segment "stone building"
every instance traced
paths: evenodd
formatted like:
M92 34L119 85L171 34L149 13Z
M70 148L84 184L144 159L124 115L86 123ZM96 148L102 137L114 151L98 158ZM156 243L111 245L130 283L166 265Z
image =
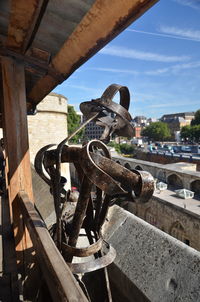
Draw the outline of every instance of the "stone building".
M175 139L175 133L180 130L183 126L186 126L191 124L191 121L194 117L195 112L184 112L182 113L178 113L163 115L160 120L163 122L167 123L168 126L170 130L173 139L174 137Z
M37 107L37 113L34 115L28 117L29 141L31 162L34 163L35 156L38 151L39 150L46 145L51 144L57 144L61 142L68 135L67 128L67 98L62 95L54 93L50 93L41 101ZM69 174L69 164L62 164L61 170L63 176L67 177ZM68 176L68 182L67 187L71 186L70 185L70 180Z
M185 112L181 113L176 113L163 115L161 118L161 121L165 122L166 121L172 119L176 119L174 118L180 117L184 119L185 119L186 122L190 124L192 119L194 119L195 112Z

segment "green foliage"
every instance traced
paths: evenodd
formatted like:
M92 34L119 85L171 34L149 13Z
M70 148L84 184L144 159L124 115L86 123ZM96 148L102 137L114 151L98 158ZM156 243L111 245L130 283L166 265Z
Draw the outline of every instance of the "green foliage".
M189 140L187 139L192 140L193 138L192 127L188 125L189 126L183 126L181 129L181 133L180 131L181 138L183 138L185 140Z
M68 135L72 134L80 125L80 116L76 114L76 113L73 106L68 105L68 113L67 117L68 127ZM74 143L79 143L82 138L83 138L84 134L84 129L83 129L77 133L70 141Z
M114 147L115 148L116 143L114 141L110 141L107 145L110 147Z
M200 109L196 111L195 114L194 118L191 122L191 126L200 125Z
M133 153L135 149L135 147L131 145L127 144L123 144L119 145L120 147L120 149L121 153L126 154L133 154Z
M141 135L146 137L150 140L157 141L163 141L171 137L170 131L167 124L159 121L160 122L155 122L150 124L150 125L146 127L142 130Z
M189 126L185 126L181 128L181 139L182 137L185 141L189 140L190 141L199 142L200 140L200 123L199 125Z
M116 152L125 154L129 155L127 154L133 154L133 153L135 150L135 146L127 144L118 144L114 142L110 142L109 141L108 146L113 147L115 148Z

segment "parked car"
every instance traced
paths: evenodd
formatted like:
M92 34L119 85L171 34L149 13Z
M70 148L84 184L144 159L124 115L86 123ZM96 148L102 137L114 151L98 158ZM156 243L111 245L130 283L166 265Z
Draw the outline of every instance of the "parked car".
M181 151L185 153L191 153L192 150L190 146L181 146Z
M174 152L174 153L178 153L181 152L181 147L179 146L174 146L172 147Z
M158 150L161 151L172 153L174 153L174 151L172 147L172 146L165 144L166 145L162 145L164 146L160 148L158 146Z

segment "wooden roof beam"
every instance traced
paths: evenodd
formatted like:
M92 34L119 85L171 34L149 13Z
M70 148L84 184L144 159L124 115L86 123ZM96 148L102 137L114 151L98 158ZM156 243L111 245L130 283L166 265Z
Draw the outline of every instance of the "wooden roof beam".
M57 54L52 61L52 65L56 71L66 79L80 66L116 36L128 26L154 4L159 0L112 0L114 1L106 0L96 0L91 8L82 20ZM48 73L46 76L38 81L28 96L29 102L29 106L34 103L36 104L40 102L59 82Z
M14 50L18 52L24 53L28 48L33 40L38 28L49 0L12 0L11 5L10 21L8 28L8 37L6 43L7 47Z

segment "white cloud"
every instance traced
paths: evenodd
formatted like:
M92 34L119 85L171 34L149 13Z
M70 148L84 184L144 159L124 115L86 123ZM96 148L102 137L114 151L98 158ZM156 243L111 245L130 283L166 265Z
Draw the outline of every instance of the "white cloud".
M155 70L146 71L145 74L148 75L159 75L169 73L177 73L183 70L190 69L199 68L200 66L200 61L196 61L198 62L192 62L180 64L177 64L169 67L163 68L162 68Z
M200 42L200 39L186 37L180 36L176 36L173 32L173 34L168 33L167 31L165 34L163 30L163 33L150 32L146 31L137 30L131 29L127 29L126 31L139 33L148 35L160 37L165 38L171 38L180 40L184 40L191 41ZM162 27L165 29L165 26Z
M147 61L151 61L162 62L166 63L179 62L186 61L190 59L188 56L171 56L148 52L142 51L137 50L123 47L115 46L108 46L106 47L100 51L101 54L115 56L125 58L142 60Z
M199 68L200 66L200 61L195 61L197 62L193 62L178 64L163 68L153 70L145 71L139 71L128 69L119 69L103 67L99 67L87 68L89 70L93 70L98 71L115 73L120 74L120 73L136 75L142 75L142 74L146 75L150 75L155 76L165 74L177 73L183 70L190 69ZM81 87L77 85L77 88L86 90L87 89L89 88Z
M173 101L174 102L170 102L162 104L153 104L145 107L150 108L161 108L174 107L178 107L187 106L188 104L191 105L198 105L199 103L199 101L187 101L178 103Z
M120 74L121 73L130 74L137 75L141 73L141 72L133 70L125 69L108 68L104 67L106 68L102 67L103 68L99 67L94 68L96 67L92 68L86 68L89 70L93 70L97 71L108 72Z
M65 87L73 88L81 90L88 92L92 92L94 93L98 92L98 89L93 88L82 85L76 85L67 83L66 82Z
M182 37L187 39L190 40L200 42L200 30L187 29L174 27L168 26L161 26L160 29L161 32L165 34L168 34L173 35L178 37Z
M173 0L173 1L185 6L188 6L194 9L200 9L200 2L197 0Z

